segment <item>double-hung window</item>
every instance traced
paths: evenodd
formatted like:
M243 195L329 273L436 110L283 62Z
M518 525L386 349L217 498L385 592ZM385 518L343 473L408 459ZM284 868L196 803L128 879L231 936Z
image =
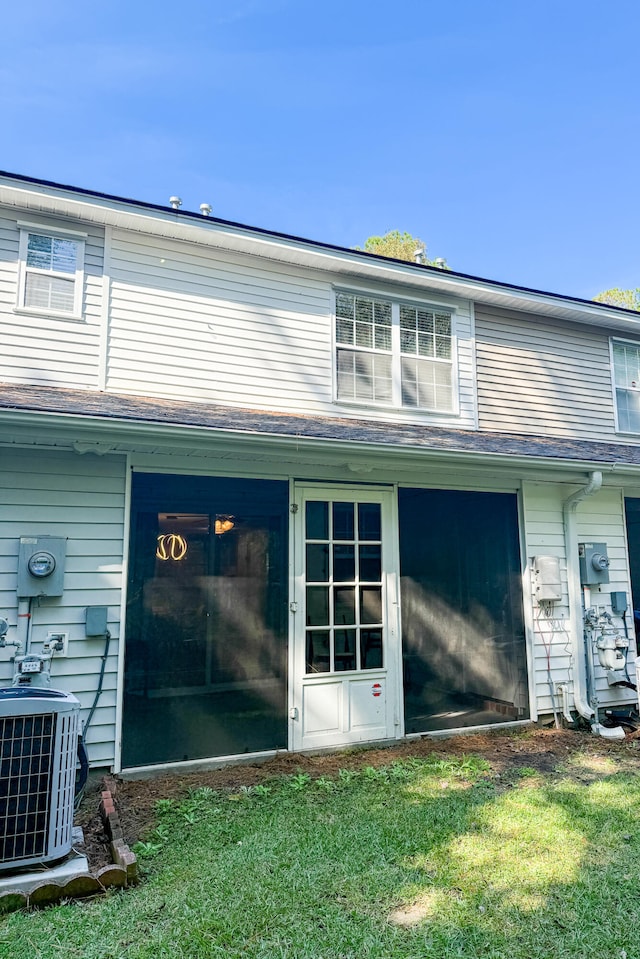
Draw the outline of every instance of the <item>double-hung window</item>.
M455 412L453 316L449 309L423 304L407 303L348 292L337 292L336 297L336 376L338 400L394 406L446 413Z
M625 432L640 433L640 344L613 340L612 346L617 412L618 430Z
M64 232L49 232L45 230L23 227L21 231L20 250L20 268L17 309L32 313L58 315L73 318L80 318L82 313L82 298L84 255L84 235Z

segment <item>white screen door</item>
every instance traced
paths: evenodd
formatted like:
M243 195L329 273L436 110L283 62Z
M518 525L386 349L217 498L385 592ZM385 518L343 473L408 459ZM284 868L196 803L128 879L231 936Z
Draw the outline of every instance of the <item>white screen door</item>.
M387 490L299 486L294 517L295 539L295 632L292 677L292 748L309 749L394 738L400 735L398 678L400 659L397 604L397 577L392 520L393 495Z

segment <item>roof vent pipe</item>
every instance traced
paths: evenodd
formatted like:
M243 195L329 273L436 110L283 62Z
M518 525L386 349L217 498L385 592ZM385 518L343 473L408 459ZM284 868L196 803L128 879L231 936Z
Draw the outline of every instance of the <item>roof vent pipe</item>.
M177 210L181 207L182 203L182 199L177 196L171 196L169 199L170 206L175 210Z
M594 711L588 700L584 639L582 597L579 566L576 510L579 503L600 490L603 478L601 471L592 471L588 484L571 495L563 503L563 513L569 611L569 627L574 673L573 691L575 708L581 716L591 722L594 722Z
M424 263L425 258L425 252L424 248L417 248L414 252L414 260L416 264L421 265Z
M209 217L212 211L212 206L207 203L202 203L199 208L202 215Z

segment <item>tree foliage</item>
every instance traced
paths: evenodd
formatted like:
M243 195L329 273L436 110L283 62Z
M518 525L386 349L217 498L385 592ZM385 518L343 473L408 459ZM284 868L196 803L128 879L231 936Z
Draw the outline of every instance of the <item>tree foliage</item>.
M407 232L402 232L398 230L392 230L381 236L372 236L367 239L363 247L355 247L355 249L362 250L369 253L407 261L413 263L417 262L416 255L418 250L422 251L421 263L445 269L449 269L444 258L428 259L426 255L426 246L423 241Z
M640 288L630 289L613 288L597 294L594 298L594 301L610 305L621 307L640 312Z

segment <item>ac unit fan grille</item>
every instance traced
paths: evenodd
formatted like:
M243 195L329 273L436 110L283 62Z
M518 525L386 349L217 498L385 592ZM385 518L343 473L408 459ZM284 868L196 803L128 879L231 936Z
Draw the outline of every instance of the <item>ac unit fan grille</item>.
M41 856L45 854L49 835L51 794L57 717L56 713L0 718L0 862Z

